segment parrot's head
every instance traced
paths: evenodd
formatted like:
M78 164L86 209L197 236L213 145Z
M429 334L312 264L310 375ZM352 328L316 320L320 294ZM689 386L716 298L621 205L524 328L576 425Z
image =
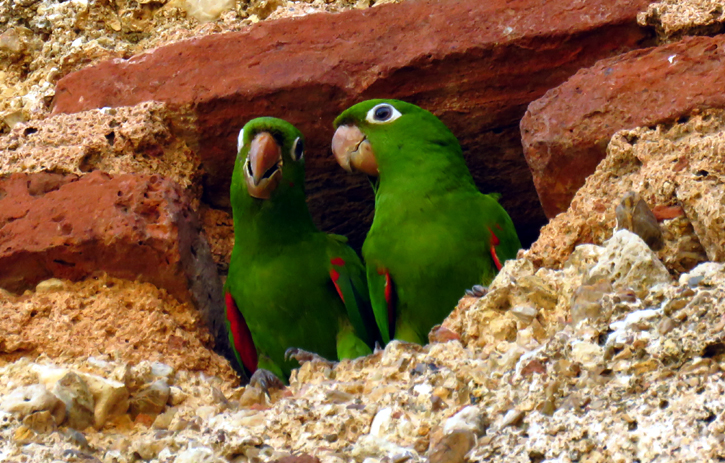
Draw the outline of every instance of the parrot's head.
M304 138L299 130L285 120L269 117L263 117L250 120L239 133L237 146L238 152L236 164L242 168L241 174L248 193L252 197L265 200L281 194L292 188L302 188L304 184Z
M372 176L385 175L384 171L404 167L417 166L424 170L437 168L437 161L427 156L425 149L415 149L426 145L443 147L455 153L460 153L460 147L456 138L435 115L415 105L398 100L388 99L377 99L361 102L347 109L334 120L336 131L332 141L332 150L339 164L349 172L360 171Z

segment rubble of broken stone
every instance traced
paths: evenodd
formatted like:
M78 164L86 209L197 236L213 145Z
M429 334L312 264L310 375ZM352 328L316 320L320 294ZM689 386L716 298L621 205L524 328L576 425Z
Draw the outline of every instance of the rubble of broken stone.
M483 298L464 298L444 326L460 338L423 346L392 341L382 352L334 366L308 362L293 373L289 387L268 396L255 387L232 388L219 378L147 362L132 365L100 356L60 364L47 358L22 359L0 367L0 406L2 410L0 455L32 461L60 460L65 455L88 455L105 462L162 461L270 461L292 454L309 453L324 462L424 461L493 461L701 461L724 457L725 406L722 362L725 358L725 264L706 262L675 279L651 249L636 234L620 229L603 246L579 245L561 270L537 268L524 257L507 263Z

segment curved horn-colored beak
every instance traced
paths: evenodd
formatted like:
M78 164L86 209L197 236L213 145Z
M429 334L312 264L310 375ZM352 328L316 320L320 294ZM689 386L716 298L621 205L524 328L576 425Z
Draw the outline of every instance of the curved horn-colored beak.
M371 145L362 131L356 125L342 125L335 132L332 142L332 150L339 165L349 172L356 170L360 171L372 176L378 176L378 165Z
M248 193L253 197L260 199L268 199L279 183L282 175L282 161L281 148L271 134L267 132L262 132L257 134L251 142L246 165L245 164L244 175L247 186Z

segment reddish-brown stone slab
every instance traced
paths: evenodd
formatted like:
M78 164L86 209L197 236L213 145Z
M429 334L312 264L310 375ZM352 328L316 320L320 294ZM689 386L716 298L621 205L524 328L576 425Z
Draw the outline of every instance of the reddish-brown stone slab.
M156 175L123 174L114 176L95 171L82 177L49 173L13 174L0 180L0 287L17 293L30 288L42 280L53 277L77 281L102 271L114 277L151 282L181 300L196 303L216 340L221 339L222 321L217 315L223 314L222 288L207 242L200 234L200 226L181 187L171 181Z
M500 192L526 242L535 236L544 218L521 150L518 123L528 104L581 68L613 54L642 46L648 34L636 24L636 13L647 7L648 0L588 0L566 1L526 0L420 0L331 15L321 14L262 23L242 32L209 36L166 46L126 60L107 61L64 77L57 86L54 112L74 112L97 107L131 105L148 100L160 100L180 111L178 130L198 152L207 171L206 199L217 206L228 202L228 186L235 154L236 136L243 123L256 116L283 117L299 127L308 138L308 192L313 215L324 229L363 236L367 228L360 225L371 213L370 190L363 178L345 176L329 153L333 118L349 105L368 98L393 97L413 102L438 114L460 139L473 174L482 190Z
M634 51L598 62L592 67L581 70L560 86L549 91L541 98L531 103L521 123L522 138L526 157L532 172L538 193L547 216L552 217L566 210L576 192L606 155L606 147L612 135L619 130L670 122L689 115L695 109L708 107L725 108L725 36L688 38L669 45Z

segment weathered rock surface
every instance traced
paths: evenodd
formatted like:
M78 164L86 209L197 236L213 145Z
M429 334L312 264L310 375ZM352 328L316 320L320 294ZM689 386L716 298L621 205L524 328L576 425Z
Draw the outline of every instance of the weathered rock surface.
M649 3L645 0L620 0L616 2L553 3L526 0L483 2L475 0L459 0L451 2L417 1L334 15L315 15L264 23L242 32L211 36L166 46L126 60L107 61L64 77L58 84L54 112L68 113L106 106L126 106L153 99L164 102L191 117L183 131L190 146L198 151L209 174L205 187L208 201L217 206L228 202L228 187L238 129L249 119L263 115L281 116L299 127L308 137L308 190L311 208L322 228L348 235L359 245L364 234L360 222L369 219L371 208L369 187L364 179L343 175L329 153L333 117L350 104L371 97L398 97L435 111L460 139L472 170L482 190L503 192L503 204L512 214L525 243L532 242L544 220L520 148L518 122L528 103L579 69L615 52L640 47L648 34L636 25L635 15Z
M53 288L17 296L6 293L0 294L0 312L4 314L0 319L0 362L14 360L22 356L34 358L42 354L60 360L106 355L121 361L133 363L161 361L176 369L205 372L235 383L237 379L227 361L212 351L213 341L198 312L191 304L180 302L165 292L148 283L131 282L101 275L78 283L58 280ZM114 397L122 393L92 377L84 377L96 401L96 422L103 422L110 411L107 397ZM59 377L40 374L50 390Z
M688 115L695 109L711 107L725 107L725 97L719 89L725 85L725 36L687 38L669 45L631 52L601 61L589 68L580 70L565 83L549 91L541 98L531 103L521 122L523 148L544 210L549 218L566 210L575 194L606 154L606 146L613 134L619 130L671 122Z
M161 381L169 383L169 397L163 412L152 421L140 413L133 422L127 413L107 422L102 433L89 428L72 443L58 445L53 434L34 432L14 416L2 416L0 452L11 457L23 454L33 461L58 459L62 452L74 451L103 461L162 460L188 461L261 460L272 461L303 453L329 463L355 460L432 461L483 461L502 462L540 460L700 462L725 457L725 447L719 436L725 429L725 422L718 412L725 404L723 321L725 314L725 268L719 263L705 263L676 280L656 268L662 265L639 237L623 229L604 247L584 245L577 248L568 266L563 270L537 269L526 258L508 262L484 299L466 298L446 325L460 333L462 340L421 346L392 342L382 352L354 361L343 361L333 368L321 363L307 363L293 374L289 388L266 395L254 387L232 389L216 378L144 365L130 367L108 359L75 360L70 368L124 383L128 391L144 391ZM666 278L637 295L626 289L633 281L631 272L615 272L607 275L615 289L602 295L598 312L573 324L559 318L567 314L573 291L602 267L621 268L621 262L631 262L641 277L662 275ZM49 368L41 358L34 366L24 359L0 368L0 402L20 388L44 382L37 372ZM519 304L537 308L539 315L527 321L511 316L510 304L501 304L503 290ZM513 320L513 339L498 332L508 330L502 319ZM492 334L484 343L479 335L482 327ZM257 401L241 404L253 395Z
M157 102L148 102L133 107L113 108L87 111L70 115L59 115L40 121L17 124L10 133L0 138L0 174L47 172L81 175L98 169L111 174L129 173L156 174L174 181L191 192L195 198L201 195L200 183L202 174L199 158L185 144L171 133L169 115L164 105Z
M610 237L615 224L615 209L621 198L630 190L636 190L661 217L665 247L657 253L672 273L685 272L698 263L707 260L725 262L725 213L722 208L725 201L725 183L721 174L725 160L725 113L721 110L708 110L692 117L686 122L618 132L610 142L607 155L574 198L567 212L559 215L543 228L540 238L526 254L538 266L557 268L562 266L576 245L584 243L599 244Z
M365 8L375 4L390 3L392 0L318 0L303 3L286 0L211 1L207 0L162 0L152 1L118 0L111 3L102 2L40 0L38 1L0 1L0 60L3 64L0 81L0 133L5 132L19 122L42 119L47 116L55 91L54 87L58 79L71 72L104 59L126 58L160 44L227 31L238 31L262 20L302 15L325 11L332 12L352 8Z
M670 41L678 39L685 35L708 35L721 33L724 29L725 17L725 9L721 0L664 0L664 1L652 3L646 10L638 14L638 23L644 26L654 26L661 40Z
M179 185L157 175L122 174L113 176L98 171L80 177L51 173L15 174L0 180L0 287L10 291L21 292L48 278L78 280L104 272L116 277L150 282L181 300L193 302L200 311L210 330L219 341L218 349L223 352L226 348L222 315L224 309L221 282L207 242L201 234L199 221L191 206L190 198Z

